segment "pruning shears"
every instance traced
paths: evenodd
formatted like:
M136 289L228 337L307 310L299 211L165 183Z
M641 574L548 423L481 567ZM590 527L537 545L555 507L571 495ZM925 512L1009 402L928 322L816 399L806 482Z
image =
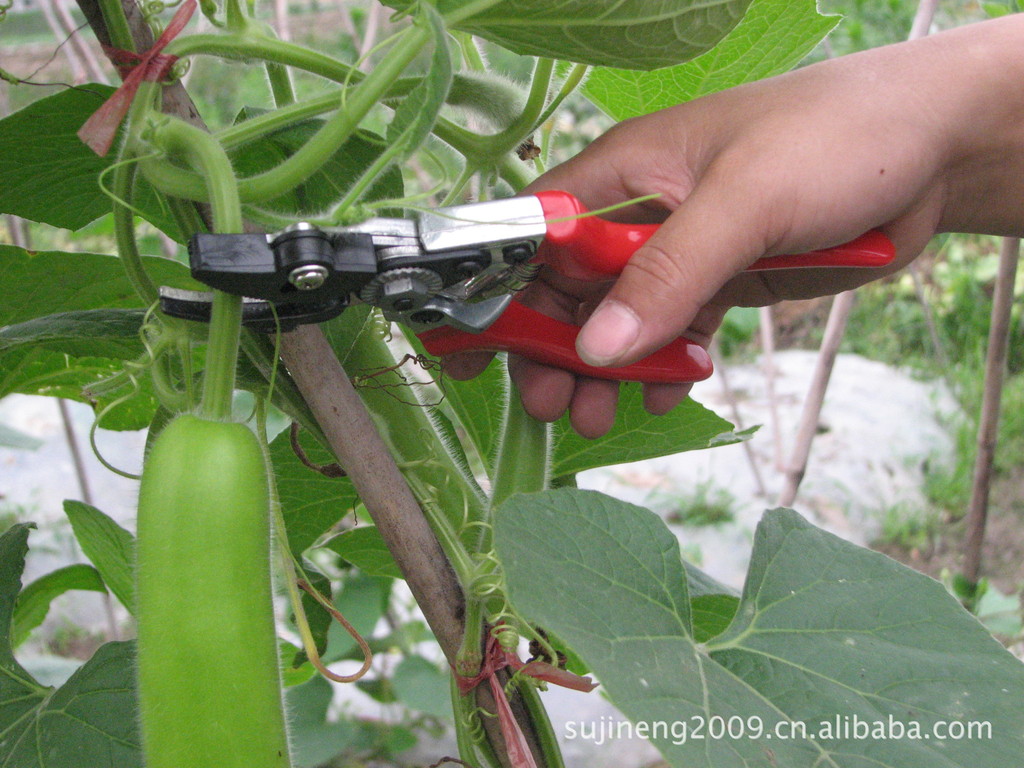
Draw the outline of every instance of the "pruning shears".
M578 327L544 315L516 300L513 295L534 280L543 264L572 278L606 279L619 275L634 252L657 230L658 224L624 224L591 215L578 199L563 191L545 191L533 195L440 208L408 218L374 218L353 226L322 229L302 222L275 234L196 234L188 244L192 276L213 288L244 297L243 324L261 331L290 330L300 324L322 322L338 315L351 303L362 302L379 307L386 318L411 328L431 355L480 350L510 352L585 376L624 381L687 383L703 380L712 374L712 362L703 347L682 337L632 365L615 368L596 368L581 361L574 348ZM846 244L826 250L761 258L748 271L813 267L884 267L894 259L894 247L886 236L875 229ZM192 320L209 319L210 294L161 288L161 308L166 314Z

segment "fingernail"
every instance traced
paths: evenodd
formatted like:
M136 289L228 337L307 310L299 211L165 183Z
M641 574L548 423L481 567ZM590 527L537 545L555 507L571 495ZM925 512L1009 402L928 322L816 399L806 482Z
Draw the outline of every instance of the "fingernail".
M630 307L615 300L607 300L601 304L585 324L578 335L576 343L578 353L582 359L590 365L605 366L615 363L621 356L627 352L639 336L641 325L640 319Z

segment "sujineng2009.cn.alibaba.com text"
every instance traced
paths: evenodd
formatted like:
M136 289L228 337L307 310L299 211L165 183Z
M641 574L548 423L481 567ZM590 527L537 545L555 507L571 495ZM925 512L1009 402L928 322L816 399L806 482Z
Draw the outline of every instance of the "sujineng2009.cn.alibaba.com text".
M787 721L767 722L760 716L713 716L696 715L678 720L638 721L634 722L607 716L586 720L570 720L565 723L563 733L565 740L585 740L599 746L611 741L637 739L669 741L678 746L692 741L715 740L812 740L816 741L877 740L942 741L986 740L993 738L991 722L943 720L925 723L914 720L901 720L891 715L878 719L869 719L855 715L838 715L815 722Z

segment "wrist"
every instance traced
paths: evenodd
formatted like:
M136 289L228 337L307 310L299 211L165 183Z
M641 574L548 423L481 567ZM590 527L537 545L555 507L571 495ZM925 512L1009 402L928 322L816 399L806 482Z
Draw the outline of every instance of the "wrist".
M944 143L947 153L943 175L945 198L938 230L1000 235L1019 235L1024 233L1024 15L1014 15L952 31L935 37L935 54L941 62L936 69L936 88L946 92L936 107L948 112L944 120Z

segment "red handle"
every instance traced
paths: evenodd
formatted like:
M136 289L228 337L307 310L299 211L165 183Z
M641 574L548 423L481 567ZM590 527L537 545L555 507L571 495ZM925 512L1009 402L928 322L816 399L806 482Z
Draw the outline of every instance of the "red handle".
M597 368L585 364L576 353L575 342L580 327L558 321L513 301L502 315L483 333L471 334L446 326L418 334L428 352L441 356L457 352L481 350L510 352L585 376L612 380L671 383L690 383L708 378L712 372L712 363L706 351L697 344L681 338L632 365L618 368ZM538 251L539 259L567 276L586 280L603 279L620 274L630 257L658 228L658 224L625 224L585 215L588 211L578 199L566 192L546 191L537 194L545 216L547 233ZM845 245L802 254L765 257L752 264L747 270L757 270L814 267L878 267L888 265L894 258L894 246L882 232L872 231Z
M633 224L614 222L595 216L586 216L588 210L575 196L561 191L545 191L536 194L545 215L548 230L539 250L540 259L568 277L593 280L620 274L633 253L657 231L659 224ZM892 243L883 233L874 230L848 243L831 248L801 254L764 257L748 267L748 271L774 269L818 267L881 267L890 263L896 254Z
M650 383L690 383L708 378L713 370L710 357L702 347L690 341L680 338L632 365L621 367L594 367L587 364L576 354L575 341L580 327L553 319L513 300L506 310L489 328L478 334L468 333L445 325L417 334L431 355L441 356L464 351L507 351L555 367L565 369L584 376L622 381L638 381Z

